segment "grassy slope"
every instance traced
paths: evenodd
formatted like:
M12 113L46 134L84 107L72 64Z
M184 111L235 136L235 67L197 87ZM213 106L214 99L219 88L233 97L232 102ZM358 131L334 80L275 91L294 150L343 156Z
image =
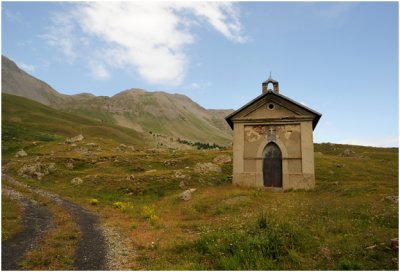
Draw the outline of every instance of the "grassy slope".
M232 164L222 165L222 173L195 173L194 168L197 162L210 162L215 157L222 154L231 155L231 151L161 151L147 150L123 152L113 149L121 142L141 145L145 140L139 138L140 134L110 125L102 125L89 119L56 111L35 102L14 96L3 95L3 128L2 151L10 161L7 172L15 176L22 165L40 162L54 162L58 170L46 176L40 181L18 177L21 181L56 192L100 214L103 223L115 226L123 233L124 242L134 248L134 254L127 256L126 269L345 269L397 269L397 252L390 250L390 239L398 236L398 205L384 199L388 196L398 196L398 148L377 148L324 144L315 144L316 189L309 191L272 192L248 188L241 188L230 185ZM177 169L186 176L183 180L190 187L198 188L191 201L183 202L178 197L180 179L174 175ZM64 143L64 137L77 135L81 131L90 137L73 149ZM40 261L32 266L28 258L25 263L26 267L47 267L39 260L58 262L57 258L42 256L37 251L32 258ZM76 150L84 147L87 142L94 142L100 145L101 151L94 150L90 157ZM12 155L17 148L26 147L29 157L15 159ZM73 177L81 177L85 182L78 186L69 183ZM346 148L355 151L355 157L340 156ZM66 163L73 161L74 170L67 170ZM164 162L169 160L176 160L172 167ZM98 205L91 205L91 199L98 199ZM8 200L3 198L3 207L7 206ZM32 145L32 141L39 141L38 145ZM59 256L56 250L52 256ZM128 179L133 173L134 179Z
M216 143L220 145L228 145L231 141L231 131L224 126L224 121L221 117L224 112L218 114L213 111L212 119L208 120L196 115L196 111L191 111L186 108L181 107L183 102L173 95L160 94L156 93L141 93L133 96L116 95L125 97L125 99L112 97L109 101L103 97L94 97L87 100L73 102L60 106L65 112L76 112L89 118L95 120L100 120L106 123L112 124L116 124L118 115L123 114L127 121L133 125L138 125L146 132L150 131L170 137L178 137L192 141L198 141L206 143ZM113 103L120 105L115 109L110 111L105 109L107 104ZM193 106L192 102L184 105L188 107Z
M53 109L31 100L20 97L7 94L2 94L2 137L3 145L2 152L3 156L8 156L15 153L15 151L21 148L28 148L32 145L32 141L41 142L50 142L78 135L80 133L89 138L97 137L106 139L121 143L129 144L137 146L143 146L147 136L132 130L114 125L101 123L79 115L61 112Z
M123 232L127 243L134 247L136 253L129 256L127 269L372 269L397 269L397 252L390 250L390 239L398 236L398 205L385 200L386 196L398 195L398 149L373 148L324 144L316 146L316 165L317 185L314 191L272 192L237 187L230 185L231 164L222 166L222 173L196 173L193 169L197 162L209 162L220 154L231 154L231 151L182 151L154 153L150 151L124 153L108 150L106 145L95 157L87 158L67 149L62 145L57 145L57 151L54 156L47 155L56 146L38 148L34 151L41 154L41 161L51 160L56 163L58 170L41 181L26 179L21 180L56 192L75 201L100 214L104 223L113 225ZM181 170L187 177L183 179L189 187L198 188L190 202L179 201L179 179L175 177L174 170ZM11 171L15 175L23 163L33 163L33 158L28 157L12 164ZM345 157L339 156L347 147L356 152L357 157ZM83 178L84 182L81 186L71 185L70 180L77 176ZM75 159L73 170L67 170L64 165L71 158ZM260 228L260 219L263 212L267 228ZM163 161L176 160L176 166L165 166ZM91 206L89 201L94 198L100 202L95 206ZM127 179L131 174L135 176L134 181ZM371 249L365 249L370 246L377 246Z

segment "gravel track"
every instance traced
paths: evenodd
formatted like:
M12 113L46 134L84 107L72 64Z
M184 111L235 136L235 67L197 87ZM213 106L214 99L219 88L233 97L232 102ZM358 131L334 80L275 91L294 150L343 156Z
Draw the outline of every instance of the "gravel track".
M28 251L32 250L40 240L52 224L52 217L48 209L41 205L37 202L26 197L17 191L3 186L3 192L9 197L19 202L24 209L24 213L22 222L23 230L7 240L2 242L2 270L16 270L21 269L18 264L18 263Z
M24 187L30 191L49 198L57 204L61 206L69 212L77 223L81 232L81 238L78 244L75 255L75 267L79 270L103 270L107 269L106 265L107 257L106 242L98 217L80 206L67 200L61 198L55 194L44 190L32 187L19 182L7 175L3 175L3 180L6 180L14 185ZM36 225L33 221L29 221L29 224ZM2 248L3 256L5 251Z

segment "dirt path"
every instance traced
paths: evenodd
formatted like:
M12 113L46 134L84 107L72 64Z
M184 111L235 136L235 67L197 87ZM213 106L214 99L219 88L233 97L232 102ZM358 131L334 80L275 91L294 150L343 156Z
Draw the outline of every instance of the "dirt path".
M24 215L22 223L23 225L23 230L12 237L12 238L2 242L2 270L16 270L20 269L18 263L28 251L34 248L36 244L40 241L44 234L52 224L52 217L48 209L38 203L37 202L26 197L14 190L6 187L7 188L3 188L3 192L11 198L19 202L24 209Z
M57 195L53 193L40 189L25 185L6 175L3 175L3 180L6 180L14 185L23 187L42 196L49 198L57 204L61 206L69 212L77 223L81 232L81 238L78 244L75 255L75 267L79 270L106 270L106 242L99 222L99 218L82 207L67 200L61 198ZM3 247L1 252L4 252ZM30 224L34 225L34 222Z

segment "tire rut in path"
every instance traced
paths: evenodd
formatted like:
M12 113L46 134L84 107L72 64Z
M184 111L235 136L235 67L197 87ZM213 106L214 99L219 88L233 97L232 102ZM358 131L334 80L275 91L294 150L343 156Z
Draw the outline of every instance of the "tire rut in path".
M26 253L35 247L35 246L43 236L44 233L48 230L52 223L52 217L48 209L40 205L39 203L24 196L18 192L12 189L4 188L3 192L19 202L24 208L23 221L22 219L23 230L7 240L2 242L2 270L17 270L22 268L17 264L23 258Z
M63 199L56 194L40 189L23 184L8 176L3 175L3 178L19 186L23 186L29 190L42 196L47 197L68 211L79 226L81 232L81 236L75 253L75 260L74 265L77 270L106 270L106 244L102 229L101 228L99 218L82 207L70 201Z

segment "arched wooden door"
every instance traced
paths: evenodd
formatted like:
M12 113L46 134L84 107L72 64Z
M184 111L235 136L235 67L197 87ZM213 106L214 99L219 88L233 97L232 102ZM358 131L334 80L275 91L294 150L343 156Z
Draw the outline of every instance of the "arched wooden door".
M263 176L264 186L269 187L282 187L282 154L280 148L276 144L271 142L266 147L264 152L263 165Z

